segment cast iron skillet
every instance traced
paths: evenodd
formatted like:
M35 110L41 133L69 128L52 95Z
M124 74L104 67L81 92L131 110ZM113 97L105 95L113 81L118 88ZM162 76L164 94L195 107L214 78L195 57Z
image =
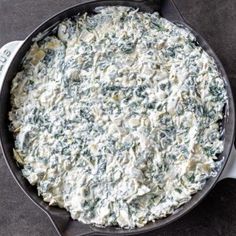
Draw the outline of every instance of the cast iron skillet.
M17 51L10 64L3 80L0 92L0 137L2 150L7 164L11 172L18 184L30 199L41 209L47 214L59 235L77 236L86 235L132 235L146 232L157 229L170 223L178 219L189 211L201 201L212 188L219 178L225 166L230 154L234 139L235 114L234 107L234 103L229 81L222 65L217 57L205 40L196 32L187 25L172 0L133 0L124 1L100 0L96 1L92 0L83 0L78 4L57 14L39 26L34 32L30 34ZM8 113L10 109L10 93L11 81L20 68L22 59L30 47L34 38L40 33L49 34L58 23L68 17L85 12L93 13L93 9L98 6L106 6L108 5L120 5L138 8L142 11L149 12L158 11L162 16L175 23L180 24L190 29L196 37L198 42L205 50L210 55L215 59L219 70L223 76L228 96L228 103L225 107L224 113L223 126L225 130L224 137L224 152L218 157L223 160L223 164L216 177L209 179L203 189L194 195L190 201L177 209L175 213L163 219L158 220L153 223L149 223L141 228L126 230L114 227L100 228L78 222L71 219L69 214L66 210L50 206L41 199L37 194L36 187L31 186L23 176L19 167L13 157L12 151L14 144L12 135L8 129L9 122L8 117ZM0 65L0 73L1 71L1 63Z

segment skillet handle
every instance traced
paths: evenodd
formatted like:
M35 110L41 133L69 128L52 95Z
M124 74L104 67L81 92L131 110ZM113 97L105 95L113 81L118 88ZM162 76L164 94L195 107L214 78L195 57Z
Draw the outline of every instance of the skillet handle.
M236 179L236 150L234 145L233 145L229 158L223 171L219 179L219 181L227 178L232 178Z
M6 44L0 48L0 89L6 72L9 66L12 59L20 46L22 45L23 41L13 41Z
M177 23L182 22L186 22L179 10L174 1L175 0L134 0L134 2L141 3L143 3L151 9L151 11L157 11L161 14L160 15L168 19L169 20Z
M161 0L160 9L161 16L165 17L166 18L171 21L176 22L186 22L186 20L184 18L176 5L174 0Z
M59 236L91 236L95 234L95 230L93 230L93 227L71 219L69 214L66 211L64 215L60 210L59 212L56 210L50 210L50 214L48 211L45 211L45 212L49 218L57 232Z

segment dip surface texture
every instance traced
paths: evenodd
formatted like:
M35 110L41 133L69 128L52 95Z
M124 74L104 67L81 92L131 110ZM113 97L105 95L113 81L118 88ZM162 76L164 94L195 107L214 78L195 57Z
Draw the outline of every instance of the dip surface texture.
M12 81L11 100L12 108L9 114L11 129L15 137L14 157L22 166L22 172L31 184L37 186L38 194L51 205L57 205L65 208L70 212L73 219L102 226L115 225L126 228L142 227L149 221L165 217L191 199L191 195L202 189L208 178L215 175L220 164L215 155L223 151L222 131L219 124L223 117L223 108L227 100L225 85L214 61L198 44L194 36L187 30L160 17L158 13L143 13L131 8L119 7L98 8L96 14L90 16L86 14L66 20L59 24L56 35L49 36L34 43L23 61L22 69Z

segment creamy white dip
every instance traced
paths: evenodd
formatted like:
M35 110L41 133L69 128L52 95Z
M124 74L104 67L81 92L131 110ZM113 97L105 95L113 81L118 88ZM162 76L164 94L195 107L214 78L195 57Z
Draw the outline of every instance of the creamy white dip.
M219 122L223 117L223 108L227 100L226 91L223 80L214 61L198 44L194 36L188 30L160 17L158 13L144 13L134 9L122 7L97 8L97 14L91 15L84 14L76 18L65 20L58 26L57 35L47 37L34 43L23 61L22 69L12 81L11 98L12 109L9 114L11 129L15 136L14 156L22 166L22 172L31 184L37 186L38 194L51 205L57 205L68 210L73 218L85 223L92 223L100 226L117 225L126 228L142 227L146 223L173 213L176 208L190 200L192 195L203 187L208 178L215 175L220 163L215 155L223 151L223 142Z

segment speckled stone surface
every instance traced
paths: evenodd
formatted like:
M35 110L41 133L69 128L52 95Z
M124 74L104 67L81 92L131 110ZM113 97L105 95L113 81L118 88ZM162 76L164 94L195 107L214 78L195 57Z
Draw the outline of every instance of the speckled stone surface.
M175 0L177 5L186 19L210 44L221 60L228 74L236 94L236 0ZM162 229L144 235L147 236L205 236L213 235L232 236L236 235L236 180L230 179L219 182L211 193L194 209L180 220ZM15 183L8 170L0 152L0 236L57 236L56 232L45 215L32 203L29 200ZM80 0L69 0L65 1L61 0L0 0L0 47L10 41L23 39L39 24L53 14L65 8L75 4Z

